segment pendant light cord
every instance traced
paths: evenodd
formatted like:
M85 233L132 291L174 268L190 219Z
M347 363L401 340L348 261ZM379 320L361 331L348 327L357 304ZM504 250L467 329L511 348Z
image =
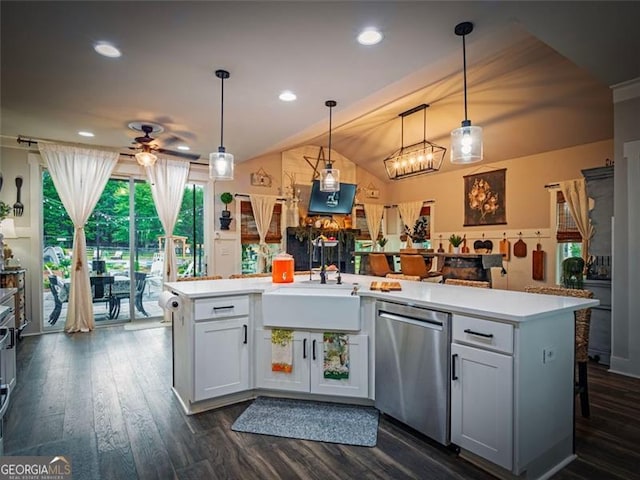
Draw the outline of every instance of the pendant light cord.
M331 158L332 136L332 106L329 106L329 136L328 147L329 151L328 152L328 159L327 168L332 168Z
M464 96L464 108L465 122L468 118L467 107L467 88L466 65L466 43L465 41L466 35L462 35L463 49L463 74Z
M220 123L221 136L220 147L223 147L224 143L223 142L223 137L224 115L224 78L221 78L221 125ZM465 100L465 104L466 106L466 102Z

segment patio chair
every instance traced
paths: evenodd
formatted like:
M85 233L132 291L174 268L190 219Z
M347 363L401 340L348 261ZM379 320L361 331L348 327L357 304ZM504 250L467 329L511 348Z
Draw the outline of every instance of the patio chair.
M144 308L143 299L143 295L146 285L146 280L147 274L144 272L134 272L135 278L135 306L138 311L144 315L148 317L149 315Z
M64 286L61 281L59 283L58 277L54 275L49 275L49 286L54 302L54 308L49 317L48 322L51 325L55 325L60 315L62 308L62 304L63 302L61 298L63 295L64 290Z

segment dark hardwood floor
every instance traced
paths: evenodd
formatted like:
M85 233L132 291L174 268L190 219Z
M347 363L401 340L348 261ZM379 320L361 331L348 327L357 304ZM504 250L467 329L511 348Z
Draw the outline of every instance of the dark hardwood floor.
M127 331L120 326L99 329L89 334L68 335L61 333L24 338L18 349L18 383L5 424L5 454L10 455L67 455L72 461L74 479L248 479L293 479L298 478L337 479L356 478L391 479L402 478L425 479L486 479L492 477L456 456L453 452L411 432L385 417L381 417L377 447L369 448L322 443L232 432L229 427L246 407L248 402L192 416L185 416L171 393L171 337L169 328ZM577 452L580 457L553 478L561 479L640 479L638 443L640 439L640 380L610 374L601 366L589 365L592 419L577 421Z

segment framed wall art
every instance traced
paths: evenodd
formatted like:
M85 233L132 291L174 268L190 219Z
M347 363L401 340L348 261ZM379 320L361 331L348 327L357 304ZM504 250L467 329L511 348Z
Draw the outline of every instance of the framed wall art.
M464 213L464 226L495 225L506 224L506 199L505 195L506 187L506 168L488 172L464 176L464 200L465 204Z

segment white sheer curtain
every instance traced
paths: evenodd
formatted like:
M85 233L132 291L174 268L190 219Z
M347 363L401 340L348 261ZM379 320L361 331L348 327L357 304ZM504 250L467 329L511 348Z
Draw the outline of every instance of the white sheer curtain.
M372 247L375 247L376 242L382 221L383 214L384 210L384 205L376 204L369 204L365 203L364 208L365 216L367 225L372 242Z
M150 167L146 167L146 172L152 195L157 212L165 233L165 245L163 271L163 282L171 282L177 279L177 261L173 233L182 202L185 187L189 171L189 162L181 160L174 160L163 157L159 157L156 163Z
M258 252L259 256L259 271L263 272L265 268L267 258L269 254L268 246L266 243L266 236L268 232L272 217L274 208L277 198L276 196L249 194L253 213L253 214L259 236L259 248Z
M70 286L69 303L65 328L66 332L87 332L93 329L95 325L92 302L92 296L87 262L86 241L84 227L89 216L95 207L117 162L118 153L39 142L39 149L63 204L74 225L74 236L72 254L73 261L70 276Z
M582 257L587 263L588 257L589 242L594 232L589 216L590 204L586 189L586 180L583 178L560 182L560 187L571 214L582 237Z
M412 202L407 202L398 204L398 209L401 218L403 222L407 227L410 233L413 234L413 229L416 222L418 220L423 203L422 201L416 201ZM409 235L407 238L407 248L410 248L413 244L412 240Z

